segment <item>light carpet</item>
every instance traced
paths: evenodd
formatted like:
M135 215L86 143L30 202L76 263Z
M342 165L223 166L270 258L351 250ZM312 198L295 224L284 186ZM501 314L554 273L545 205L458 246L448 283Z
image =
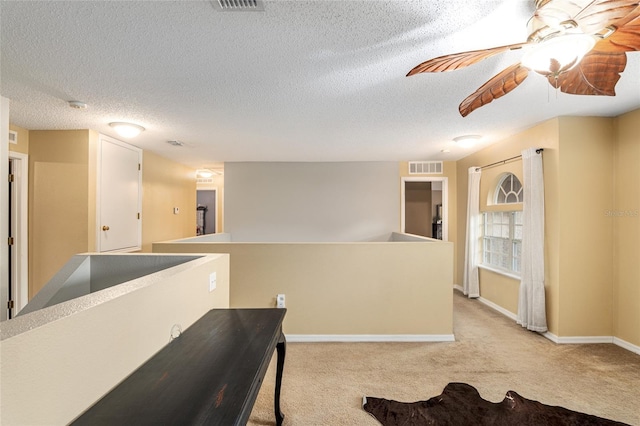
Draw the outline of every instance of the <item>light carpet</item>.
M379 426L378 422L362 409L362 396L377 395L398 401L420 401L427 395L439 395L449 382L463 382L474 386L486 400L497 402L502 401L507 391L514 390L526 398L609 419L640 426L640 356L612 344L557 345L542 336L524 329L511 320L475 300L470 300L454 291L454 326L455 342L437 343L288 343L281 399L286 426L363 425ZM275 355L252 411L249 425L274 425L273 392L275 384Z

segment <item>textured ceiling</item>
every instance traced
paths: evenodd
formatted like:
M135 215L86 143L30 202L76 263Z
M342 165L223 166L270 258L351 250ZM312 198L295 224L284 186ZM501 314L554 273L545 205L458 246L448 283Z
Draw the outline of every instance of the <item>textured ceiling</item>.
M640 106L640 52L628 53L628 64L617 86L615 98L567 95L554 91L543 77L533 74L513 92L463 118L458 114L458 104L498 71L520 60L521 52L508 52L459 71L404 77L417 64L433 56L526 41L526 24L534 9L532 0L475 0L265 1L265 12L219 12L207 0L184 1L1 1L0 6L1 30L1 95L11 99L11 122L27 129L67 129L90 128L116 137L108 122L131 121L148 129L130 143L197 168L225 161L338 161L459 159L472 152L455 146L451 138L467 133L484 136L477 149L544 120L561 115L615 116ZM86 110L73 110L66 103L74 99L89 104ZM169 146L168 140L182 140L184 147Z

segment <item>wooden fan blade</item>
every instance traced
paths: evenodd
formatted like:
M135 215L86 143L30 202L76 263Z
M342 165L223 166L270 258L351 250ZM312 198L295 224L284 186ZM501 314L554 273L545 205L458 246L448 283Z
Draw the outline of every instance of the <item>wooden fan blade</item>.
M596 33L609 26L616 26L620 20L622 20L635 10L640 4L639 0L595 0L590 3L577 14L574 19L583 32L590 34Z
M593 50L596 50L602 52L615 52L640 51L640 7L633 12L632 19L619 28L610 36L596 43ZM628 16L625 20L629 18Z
M521 48L528 43L521 43L485 49L446 55L431 59L420 64L413 68L406 76L411 76L415 74L429 72L442 72L456 70L474 64L490 57L508 50L515 50Z
M476 109L491 102L495 99L500 98L514 89L525 80L528 75L529 70L518 63L505 69L493 77L462 102L459 107L460 114L465 117Z
M578 2L574 0L553 0L549 1L538 1L535 15L548 25L553 26L553 22L574 20L585 34L595 34L607 27L616 25L640 5L640 1L636 0L591 0L586 6L582 6L585 2Z
M591 50L576 67L566 72L561 74L556 78L552 76L547 77L551 85L568 94L585 95L594 95L615 96L615 86L626 66L627 59L625 52L602 52Z

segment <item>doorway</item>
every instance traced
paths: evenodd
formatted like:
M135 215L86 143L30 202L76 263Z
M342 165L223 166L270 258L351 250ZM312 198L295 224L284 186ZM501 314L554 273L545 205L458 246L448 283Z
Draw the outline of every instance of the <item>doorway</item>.
M446 177L403 177L401 187L401 232L413 234L448 241L448 181Z
M196 234L199 235L211 234L216 233L217 207L216 203L217 197L217 189L211 189L203 190L197 189L197 230Z

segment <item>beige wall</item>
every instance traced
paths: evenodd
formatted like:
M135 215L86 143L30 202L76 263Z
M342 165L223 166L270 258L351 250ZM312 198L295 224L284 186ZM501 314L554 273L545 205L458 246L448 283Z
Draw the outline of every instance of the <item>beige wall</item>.
M33 297L73 254L94 250L89 245L88 219L89 209L88 201L89 197L89 130L71 130L67 131L29 131L29 298Z
M114 387L170 341L172 327L177 323L185 330L212 308L227 308L229 304L229 255L215 255L204 257L92 294L0 323L2 337L0 360L1 389L0 404L0 423L4 425L66 425ZM207 285L211 272L217 273L217 289L210 293ZM12 334L8 329L28 330Z
M555 183L559 188L560 249L556 256L560 259L559 294L559 321L558 336L612 336L612 323L613 271L612 259L613 247L612 220L603 213L613 205L613 153L614 143L613 120L609 118L587 117L561 117L559 121L560 157L559 180Z
M231 278L230 307L274 307L276 295L283 292L286 296L287 315L284 324L286 334L312 335L452 335L452 278L453 244L441 242L339 243L186 243L167 242L153 244L153 251L160 253L230 253L230 270Z
M10 124L9 126L9 130L17 132L18 140L18 144L9 143L9 151L16 152L24 154L29 154L29 131L20 127Z
M614 201L610 219L613 223L614 239L613 253L614 257L614 291L613 306L614 336L640 347L640 190L640 108L616 119L617 138L614 153Z
M151 244L154 242L196 236L196 185L195 170L157 155L148 151L143 152L143 165L142 252L151 252ZM179 207L179 214L173 214L173 207Z
M549 331L559 337L575 337L612 336L636 346L640 343L640 219L637 215L640 201L640 145L638 139L640 132L640 109L614 119L591 117L561 117L547 121L458 161L458 227L464 228L466 216L467 170L469 166L480 166L518 155L526 147L542 147L545 179L545 283ZM481 296L513 313L517 311L518 280L488 271L480 271ZM483 170L481 188L481 210L494 210L500 208L486 204L492 189L502 173L509 171L521 178L521 160ZM462 277L464 253L457 251L457 276ZM457 241L458 247L464 247L465 234L461 232Z
M96 172L98 133L91 130L67 130L63 131L25 131L29 145L29 296L33 297L73 254L96 250ZM196 199L195 170L149 152L143 152L143 178L142 251L150 252L152 242L194 236L196 219L195 214ZM180 212L177 216L173 214L173 207L178 207Z

